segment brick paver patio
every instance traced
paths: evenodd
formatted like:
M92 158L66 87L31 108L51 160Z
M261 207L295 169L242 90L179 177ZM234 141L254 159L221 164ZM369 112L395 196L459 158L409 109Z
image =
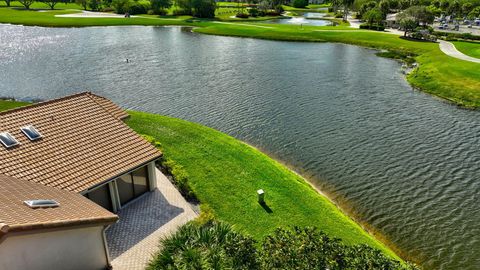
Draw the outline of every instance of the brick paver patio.
M129 270L144 269L146 265L154 253L158 251L159 240L163 237L175 231L178 227L195 218L197 215L177 190L161 172L157 169L157 183L158 189L152 192L146 194L123 209L118 214L121 220L112 226L106 231L106 235L112 264L114 270Z

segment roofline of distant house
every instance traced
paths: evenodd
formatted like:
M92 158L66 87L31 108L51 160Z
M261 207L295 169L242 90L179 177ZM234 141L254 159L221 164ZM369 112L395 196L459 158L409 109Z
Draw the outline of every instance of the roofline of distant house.
M14 112L22 111L26 109L31 109L29 108L41 106L53 103L64 100L71 99L71 98L87 94L91 94L91 92L85 91L66 96L54 99L50 99L50 100L33 103L25 106L18 107L0 112L0 115L5 115Z
M108 183L118 178L123 175L130 173L150 163L159 159L164 155L160 151L160 155L156 156L156 157L137 166L131 169L129 169L108 179L92 186L80 192L79 193L83 195L89 192L94 190L99 187Z
M103 97L93 93L90 91L85 91L77 93L76 93L58 98L34 103L24 106L18 107L0 112L0 116L3 115L9 114L15 112L22 111L27 109L31 109L32 107L36 107L45 105L58 102L63 100L67 100L76 97L84 95L90 95L105 99L107 99ZM106 110L101 104L99 104L96 100L92 99L95 103ZM119 119L123 120L129 117L129 116L125 117ZM110 111L109 114L111 114Z

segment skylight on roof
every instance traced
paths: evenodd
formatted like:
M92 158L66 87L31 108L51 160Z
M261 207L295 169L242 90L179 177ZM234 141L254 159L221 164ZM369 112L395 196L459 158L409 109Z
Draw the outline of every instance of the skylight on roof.
M37 140L41 138L42 138L42 136L38 131L33 125L29 125L27 126L21 128L21 129L24 134L32 141Z
M6 148L10 148L19 144L19 143L10 133L6 132L1 132L0 135L0 141Z
M45 208L58 207L59 205L59 203L53 200L28 200L23 202L31 208Z

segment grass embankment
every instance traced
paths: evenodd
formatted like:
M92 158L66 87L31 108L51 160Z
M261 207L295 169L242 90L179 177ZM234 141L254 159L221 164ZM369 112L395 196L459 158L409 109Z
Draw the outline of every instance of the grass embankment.
M256 149L234 138L210 128L182 120L158 115L139 112L130 112L131 117L126 123L138 133L152 136L161 143L165 156L182 166L187 174L189 183L200 201L210 207L217 218L234 225L259 240L280 226L298 225L303 226L316 226L331 236L339 237L349 244L364 243L381 250L394 258L399 259L391 250L368 234L357 224L344 214L324 196L320 195L300 176ZM269 209L264 209L257 201L256 192L260 188L266 192L266 201Z
M188 181L197 197L201 202L209 207L217 218L234 225L235 227L248 233L257 240L261 240L268 234L272 233L275 228L292 225L305 226L316 226L332 237L339 237L347 244L358 244L363 243L380 250L395 259L401 260L393 251L367 233L356 223L344 214L331 202L315 190L300 176L256 149L230 136L210 128L183 120L149 113L130 111L131 116L126 123L138 133L151 136L161 143L164 155L182 167L188 175ZM22 102L0 100L0 111L30 104ZM266 193L267 208L262 207L257 201L257 189L263 189Z
M405 40L395 35L378 32L352 29L344 25L319 27L303 25L301 30L299 25L263 24L260 22L226 22L219 20L203 20L186 17L175 17L171 16L163 17L144 15L138 18L60 18L53 15L77 12L73 10L58 10L45 12L27 11L8 8L0 8L0 23L8 23L30 25L65 27L88 26L135 25L152 25L156 26L171 25L194 26L196 32L208 34L291 41L337 42L387 50L401 54L413 54L417 56L415 60L419 63L419 67L406 78L416 88L450 101L458 105L469 108L480 108L480 79L479 64L469 62L450 57L442 53L439 49L438 44Z
M472 57L479 58L480 60L480 42L473 42L455 41L457 42L453 42L456 48L461 52Z

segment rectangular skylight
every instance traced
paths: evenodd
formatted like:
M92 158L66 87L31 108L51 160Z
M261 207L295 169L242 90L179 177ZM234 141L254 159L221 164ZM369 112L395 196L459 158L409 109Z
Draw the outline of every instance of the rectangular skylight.
M21 128L21 129L24 134L32 141L37 140L41 138L42 138L42 136L34 126L30 125L26 126Z
M1 132L0 135L0 141L6 148L10 148L19 144L19 143L10 133L6 132Z
M59 205L59 203L53 200L28 200L23 202L31 208L45 208L58 207Z

